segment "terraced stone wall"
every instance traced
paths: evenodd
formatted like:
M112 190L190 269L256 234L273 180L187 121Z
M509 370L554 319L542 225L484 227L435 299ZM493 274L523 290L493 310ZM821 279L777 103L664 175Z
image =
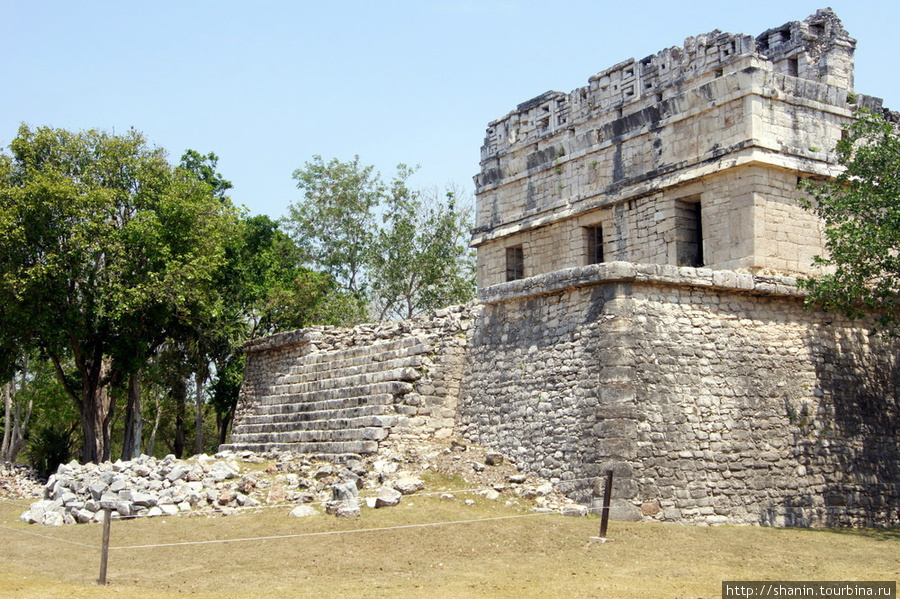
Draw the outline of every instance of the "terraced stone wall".
M263 338L246 345L247 366L230 443L222 449L283 450L340 457L376 452L382 444L427 437L450 437L454 427L457 401L463 372L472 307L456 306L417 319L358 326L354 328L314 327Z
M460 434L507 454L525 470L539 473L582 502L590 502L593 481L611 467L616 472L615 509L619 517L703 523L740 523L782 525L900 525L900 381L896 343L870 337L862 326L830 314L805 311L793 279L661 265L638 265L619 262L571 269L482 289L484 308L475 325L457 428Z

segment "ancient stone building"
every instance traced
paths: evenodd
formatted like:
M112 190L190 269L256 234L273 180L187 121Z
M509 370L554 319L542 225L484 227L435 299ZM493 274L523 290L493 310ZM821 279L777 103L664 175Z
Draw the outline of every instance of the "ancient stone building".
M587 86L568 93L547 92L488 125L477 183L477 221L472 243L478 248L478 278L483 309L475 325L456 430L507 453L587 502L592 478L613 467L618 474L617 507L622 516L715 523L831 524L900 522L900 483L896 347L867 335L864 326L827 314L805 311L793 275L810 273L813 256L822 252L821 227L815 216L798 205L798 179L835 174L834 146L858 105L881 111L881 101L853 92L853 41L829 9L752 37L711 32L638 61L628 60L591 77Z
M516 110L490 124L482 151L481 172L476 178L478 209L473 245L478 248L478 274L480 287L605 260L706 267L754 272L807 273L814 255L821 252L819 223L813 215L797 206L797 178L834 174L833 149L854 109L862 103L872 106L880 101L853 94L853 53L855 44L832 11L823 10L801 22L792 22L756 37L715 32L686 39L683 47L670 48L638 61L629 59L590 78L588 85L568 93L548 92L519 105Z
M575 498L589 503L594 480L610 468L616 472L615 509L619 517L691 522L793 525L900 524L900 380L895 343L869 335L865 324L805 309L794 276L810 273L812 257L822 251L820 223L799 205L798 179L835 174L834 146L857 106L882 111L881 101L853 91L853 41L830 9L809 17L753 36L711 32L638 61L628 60L591 77L587 86L569 93L547 92L488 125L476 187L479 306L449 310L429 319L352 331L310 330L254 343L231 447L282 448L339 453L369 452L395 437L460 435L505 453L524 470L544 476Z

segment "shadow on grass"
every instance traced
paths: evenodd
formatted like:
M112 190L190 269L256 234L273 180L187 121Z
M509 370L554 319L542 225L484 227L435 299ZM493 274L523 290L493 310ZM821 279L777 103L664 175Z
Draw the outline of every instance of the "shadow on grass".
M877 541L887 541L900 542L900 527L880 528L805 528L796 528L782 529L796 531L801 533L816 534L831 534L842 535L865 538Z

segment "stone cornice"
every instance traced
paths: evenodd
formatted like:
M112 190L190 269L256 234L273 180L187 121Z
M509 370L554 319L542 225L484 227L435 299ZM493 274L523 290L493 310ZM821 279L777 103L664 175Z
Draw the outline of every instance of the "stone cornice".
M806 293L797 286L797 279L793 277L740 273L734 271L652 264L639 264L627 262L609 262L581 267L576 267L496 285L479 290L479 300L485 304L497 304L502 302L555 293L569 289L615 283L644 283L654 285L715 289L744 294L773 295L796 298L802 298Z

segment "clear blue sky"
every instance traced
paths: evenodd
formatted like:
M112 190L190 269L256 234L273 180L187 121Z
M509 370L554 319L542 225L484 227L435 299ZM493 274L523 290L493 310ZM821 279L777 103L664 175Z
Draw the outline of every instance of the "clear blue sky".
M4 46L0 100L0 145L7 147L21 122L74 129L140 130L156 145L167 148L174 163L186 148L220 155L219 170L235 184L231 197L254 213L280 217L299 196L291 173L316 154L348 160L356 154L389 178L398 162L422 165L412 183L425 187L454 183L471 194L486 125L524 101L552 89L565 92L586 84L590 76L629 57L641 58L711 29L756 35L769 28L808 17L825 3L801 0L630 1L626 2L461 0L418 2L400 0L315 2L202 0L158 1L83 1L0 0L0 38ZM900 49L900 1L832 0L831 5L857 42L856 91L884 98L887 106L900 110L900 74L896 65Z

